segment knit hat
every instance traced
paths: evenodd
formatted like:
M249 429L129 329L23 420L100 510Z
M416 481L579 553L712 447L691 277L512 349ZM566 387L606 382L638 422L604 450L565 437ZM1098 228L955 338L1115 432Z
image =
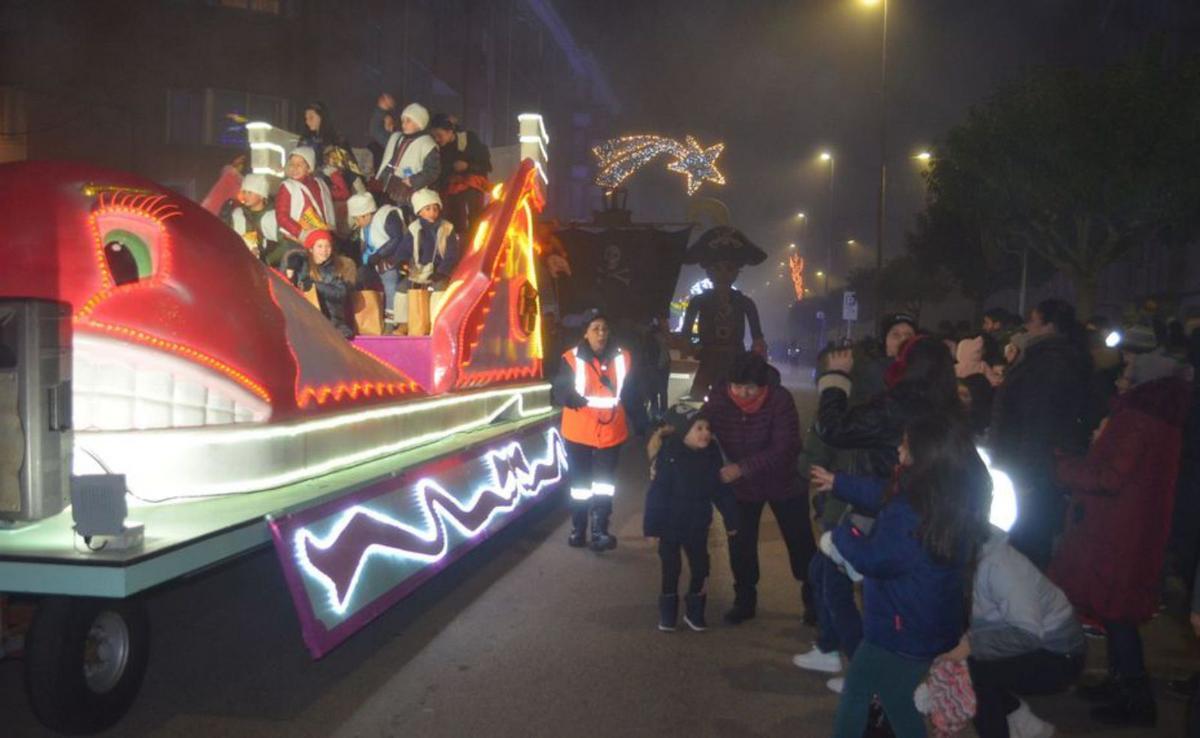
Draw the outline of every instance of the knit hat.
M436 204L442 207L442 202L439 196L435 191L428 189L421 189L414 192L411 196L411 205L414 213L418 214L426 207L432 204Z
M694 423L700 420L707 420L707 416L702 411L702 405L691 405L681 402L670 408L663 418L663 423L671 427L676 437L683 438L690 430Z
M423 130L428 126L430 118L428 110L423 106L417 103L413 103L404 108L401 114L401 119L408 118L414 121Z
M313 230L305 237L304 244L305 249L311 250L315 246L317 242L323 239L329 241L332 246L333 240L332 234L326 230Z
M880 334L881 338L886 337L891 328L900 323L906 323L912 327L914 331L918 331L918 327L916 319L911 315L904 313L893 313L883 316L880 322L881 333Z
M369 193L364 192L353 195L347 201L347 211L348 217L352 218L373 213L378 209L373 196Z
M243 191L254 193L264 198L268 197L269 189L267 179L261 174L248 174L243 179L240 189Z
M290 152L289 157L298 156L308 164L310 171L315 171L316 167L316 156L315 151L312 147L306 146L301 146L294 149Z
M1186 377L1191 367L1160 351L1152 351L1134 354L1127 359L1131 365L1129 373L1130 384L1134 386L1170 377Z

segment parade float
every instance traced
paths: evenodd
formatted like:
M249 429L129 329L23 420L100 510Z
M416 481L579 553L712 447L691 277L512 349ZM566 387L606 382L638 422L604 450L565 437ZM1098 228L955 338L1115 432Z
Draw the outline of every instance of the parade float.
M567 467L544 373L534 218L544 205L544 169L536 157L520 160L471 234L428 336L360 336L349 342L283 277L254 258L236 234L198 204L136 176L75 163L36 162L0 165L0 212L10 225L0 245L0 594L35 607L24 643L26 681L33 710L44 724L66 732L90 732L115 724L134 700L148 661L147 617L139 594L265 546L275 546L311 654L318 658L449 564L554 492ZM537 116L526 116L537 138L545 135Z

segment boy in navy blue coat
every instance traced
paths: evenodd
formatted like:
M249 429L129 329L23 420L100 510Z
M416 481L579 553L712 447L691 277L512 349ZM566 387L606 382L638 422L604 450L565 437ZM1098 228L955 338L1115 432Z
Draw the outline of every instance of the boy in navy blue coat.
M690 581L686 600L685 623L695 631L705 631L706 582L709 572L708 536L714 504L720 509L729 536L736 535L738 510L732 488L720 481L719 472L724 462L719 449L713 441L708 421L699 410L680 405L672 409L666 419L672 428L655 460L653 480L647 496L644 518L644 535L660 539L658 549L662 567L659 630L674 631L678 614L678 582L682 570L681 549L686 554L690 571Z

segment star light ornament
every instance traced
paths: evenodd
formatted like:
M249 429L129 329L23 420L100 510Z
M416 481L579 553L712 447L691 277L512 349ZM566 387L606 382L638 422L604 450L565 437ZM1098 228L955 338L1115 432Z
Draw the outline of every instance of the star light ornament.
M684 143L668 138L652 135L641 135L609 140L593 148L593 153L598 159L599 169L595 181L601 187L612 188L620 186L626 179L652 160L662 154L668 154L676 159L667 166L669 170L686 175L688 195L693 195L706 180L719 185L725 184L725 179L716 166L716 161L724 149L724 143L719 143L703 149L693 136L686 136Z

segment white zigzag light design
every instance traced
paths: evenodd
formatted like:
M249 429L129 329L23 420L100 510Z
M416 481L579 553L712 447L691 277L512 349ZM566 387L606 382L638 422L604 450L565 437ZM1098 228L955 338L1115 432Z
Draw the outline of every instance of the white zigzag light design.
M340 616L346 613L368 561L375 556L432 563L443 559L450 548L445 526L447 522L467 538L474 538L487 529L495 518L516 508L522 497L535 497L546 487L555 485L562 479L567 468L565 448L557 430L551 429L546 434L547 448L545 457L530 465L519 443L515 441L500 449L484 452L484 462L488 469L488 480L475 489L466 501L460 502L435 480L426 477L416 482L415 489L424 523L419 526L410 525L363 505L354 505L341 513L336 522L324 536L318 536L305 527L297 530L293 538L296 561L307 576L325 588L331 608ZM339 596L336 582L309 560L306 544L325 551L337 545L344 531L359 516L364 516L384 525L406 532L428 543L442 542L435 554L407 551L380 544L370 544L361 554L353 576L344 596ZM484 496L489 494L506 501L492 510L484 521L474 528L466 527L454 513L467 514L474 510ZM556 465L554 477L535 481L537 467ZM501 482L502 468L506 478Z

